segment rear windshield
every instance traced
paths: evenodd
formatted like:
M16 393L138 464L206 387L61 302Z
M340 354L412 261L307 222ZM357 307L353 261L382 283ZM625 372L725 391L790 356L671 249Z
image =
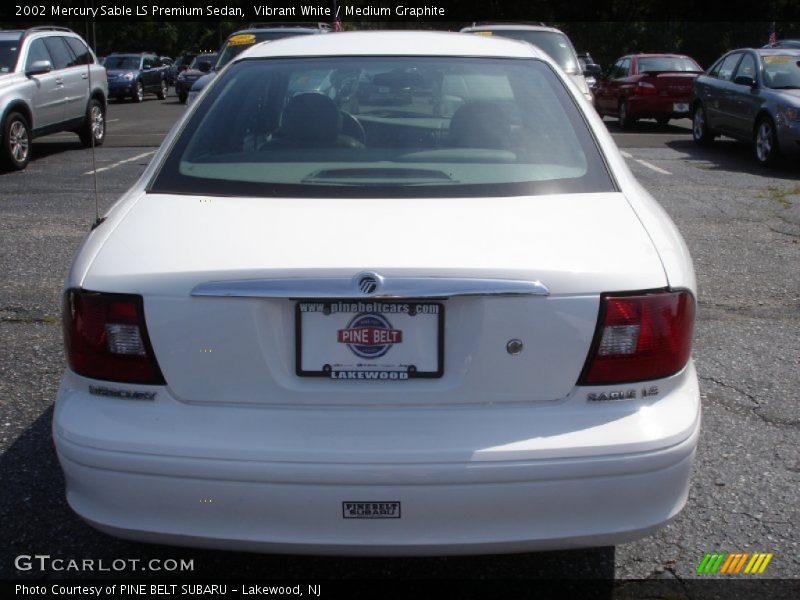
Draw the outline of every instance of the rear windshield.
M0 39L0 74L12 72L14 70L18 56L18 51L19 39Z
M574 49L566 35L560 32L541 30L499 30L475 31L480 35L492 35L524 41L537 46L546 53L568 74L577 74L581 72Z
M764 65L764 80L766 85L773 89L800 89L800 55L794 54L777 54L762 56L762 61Z
M648 57L638 59L638 70L640 73L647 72L685 72L702 71L701 67L694 61L687 57Z
M134 57L116 56L110 56L105 59L104 66L107 69L139 69L140 63L140 57L132 56Z
M154 192L258 196L485 196L612 191L614 186L584 119L560 79L546 63L533 59L445 58L422 57L339 57L292 59L249 59L235 64L217 80L184 127L150 189Z
M189 70L198 70L201 62L207 62L212 65L213 65L217 58L217 54L207 54L203 55L200 55L194 58L189 67Z

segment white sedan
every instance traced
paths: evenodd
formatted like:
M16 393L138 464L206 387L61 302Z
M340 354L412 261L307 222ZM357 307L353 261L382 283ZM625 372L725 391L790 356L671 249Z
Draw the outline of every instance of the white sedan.
M120 537L172 544L294 553L407 555L508 552L615 544L645 536L674 517L686 502L701 416L698 382L690 354L697 293L692 263L682 238L664 211L633 178L598 115L554 62L529 43L461 34L422 32L362 32L286 39L253 47L226 67L183 116L142 176L87 237L66 280L64 322L68 366L57 396L53 432L70 506L94 527Z

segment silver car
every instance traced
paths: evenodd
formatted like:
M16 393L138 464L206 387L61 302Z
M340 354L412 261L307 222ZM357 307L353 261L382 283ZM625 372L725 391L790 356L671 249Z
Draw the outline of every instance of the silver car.
M784 154L800 152L800 49L775 48L733 50L725 55L695 80L692 110L694 140L699 144L709 144L718 134L753 143L756 160L763 165L772 165Z
M30 161L32 140L36 137L59 131L75 131L86 146L103 144L105 134L105 118L108 94L106 72L82 38L70 30L62 27L37 27L25 30L0 30L0 161L12 169L24 169Z
M544 25L508 24L476 24L469 27L462 28L460 32L480 35L505 37L530 43L538 47L551 57L573 81L583 95L592 104L593 98L586 76L599 74L600 68L586 70L582 67L573 45L568 37L561 30Z

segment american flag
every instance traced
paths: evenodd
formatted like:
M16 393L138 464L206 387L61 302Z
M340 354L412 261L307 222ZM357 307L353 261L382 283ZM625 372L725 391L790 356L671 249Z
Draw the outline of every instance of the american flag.
M776 29L776 23L772 21L770 28L768 43L770 44L774 44L777 40Z

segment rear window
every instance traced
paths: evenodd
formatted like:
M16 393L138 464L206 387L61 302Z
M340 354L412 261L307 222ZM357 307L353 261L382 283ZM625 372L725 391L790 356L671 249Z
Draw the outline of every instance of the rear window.
M140 67L141 58L138 56L110 56L105 59L104 65L106 69L127 69L138 70Z
M587 125L561 80L547 64L533 59L398 57L341 57L290 59L249 59L235 64L219 78L183 128L149 191L209 195L281 196L486 196L613 191L614 186Z
M648 57L638 59L638 70L640 73L647 72L696 72L702 71L701 67L693 60L687 57Z
M212 65L213 65L217 58L217 54L207 54L203 55L199 55L193 59L189 67L189 70L198 70L201 62L207 62Z

